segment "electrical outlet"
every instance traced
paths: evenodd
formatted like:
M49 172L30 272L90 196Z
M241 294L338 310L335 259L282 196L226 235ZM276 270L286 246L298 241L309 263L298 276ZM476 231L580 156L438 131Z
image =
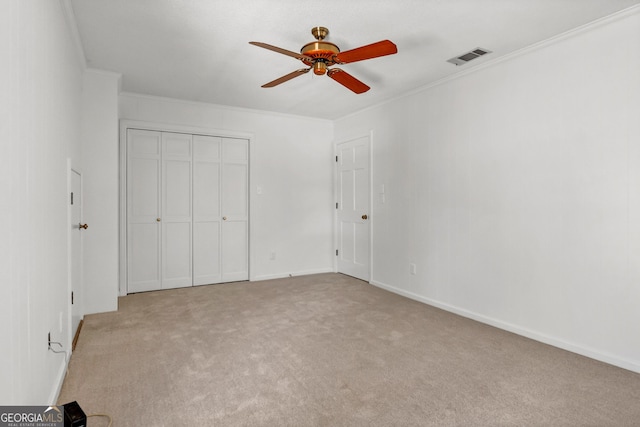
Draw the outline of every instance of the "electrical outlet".
M411 263L410 266L410 274L412 275L416 275L416 264Z

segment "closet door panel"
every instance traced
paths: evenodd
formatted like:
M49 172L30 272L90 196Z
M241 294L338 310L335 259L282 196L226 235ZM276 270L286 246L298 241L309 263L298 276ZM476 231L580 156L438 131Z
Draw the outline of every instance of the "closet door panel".
M170 133L165 132L163 135L163 143L164 155L168 157L189 159L191 158L192 142L192 138L190 134Z
M220 165L215 163L211 163L196 161L194 173L194 218L198 221L204 221L219 220L221 215L220 210Z
M212 222L198 222L194 224L194 285L212 284L221 282L220 260L220 223L216 221Z
M128 230L128 293L148 291L160 288L160 270L159 241L158 225L154 224L132 224Z
M164 177L165 184L163 216L168 219L175 220L181 219L184 220L189 220L191 215L191 187L190 183L191 177L191 162L182 160L165 160Z
M212 284L221 282L221 268L220 264L221 248L220 236L221 232L221 216L220 191L221 179L220 162L221 138L209 136L194 135L194 169L193 180L194 214L193 218L194 224L194 256L193 261L194 285Z
M222 138L218 137L201 135L193 135L193 144L194 158L201 161L207 161L216 163L220 162L220 154Z
M138 292L159 289L161 285L160 234L160 224L158 220L160 215L161 149L161 133L149 131L130 129L127 133L127 148L128 152L127 173L127 272L128 292Z
M132 158L130 161L131 165L129 177L130 183L130 214L136 221L155 220L158 214L159 200L159 185L160 163L158 159L150 158Z
M221 198L223 219L222 224L222 248L221 252L222 282L248 280L248 255L249 251L248 232L248 141L239 139L223 138L222 145L222 165Z
M248 234L247 223L243 221L224 221L222 231L224 236L222 246L222 281L225 282L248 280L248 265L247 261L248 247Z
M225 164L224 167L222 204L224 208L224 215L228 216L239 217L236 219L246 219L248 215L247 196L248 188L247 175L247 165Z
M162 289L192 286L191 271L191 224L183 222L163 223L162 262Z
M162 192L162 289L190 286L192 285L192 189L191 183L192 177L192 136L187 134L163 133L162 138L163 151Z

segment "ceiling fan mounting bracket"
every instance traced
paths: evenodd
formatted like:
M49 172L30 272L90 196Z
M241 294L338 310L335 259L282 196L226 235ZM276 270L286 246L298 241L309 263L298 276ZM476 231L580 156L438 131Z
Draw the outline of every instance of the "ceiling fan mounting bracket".
M311 30L312 35L318 40L321 41L329 34L329 30L325 27L317 26L318 27L313 27Z

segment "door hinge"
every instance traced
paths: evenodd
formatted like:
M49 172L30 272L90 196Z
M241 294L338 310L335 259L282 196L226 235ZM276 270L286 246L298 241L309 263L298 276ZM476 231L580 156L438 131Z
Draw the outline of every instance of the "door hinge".
M338 162L338 156L336 156L336 162Z
M71 303L73 306L74 302L74 293L72 290L71 295Z
M339 206L337 201L336 204L336 209L338 209L338 205Z
M70 204L73 205L74 203L74 194L72 191L70 194Z
M336 255L337 257L339 252L337 248L336 250Z

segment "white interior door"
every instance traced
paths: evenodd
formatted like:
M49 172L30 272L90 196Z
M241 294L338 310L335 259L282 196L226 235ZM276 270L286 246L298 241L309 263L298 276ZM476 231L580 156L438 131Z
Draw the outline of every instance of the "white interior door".
M221 153L222 139L218 137L193 135L193 149L194 155L193 172L193 285L200 285L218 283L222 282L221 263L221 225L222 217L220 199L221 177Z
M71 211L71 222L70 226L71 230L71 293L71 314L72 324L71 337L75 336L79 324L83 317L84 310L83 305L82 258L82 234L85 229L80 227L82 223L82 195L81 176L78 172L71 170L71 193L70 197Z
M192 136L188 134L170 133L162 133L162 164L161 183L162 187L160 220L161 226L161 288L165 289L192 286L192 193L191 189L192 169Z
M338 181L337 234L338 243L337 268L339 272L368 281L370 277L370 229L369 225L370 193L370 143L368 137L364 137L337 145L337 176Z
M152 131L130 129L127 133L127 149L128 153L127 170L127 281L129 293L161 289L161 269L160 245L161 231L160 203L161 175L161 133Z
M249 248L248 231L248 181L249 149L247 140L222 138L222 161L221 204L222 210L221 243L221 256L222 282L248 280L248 252Z

